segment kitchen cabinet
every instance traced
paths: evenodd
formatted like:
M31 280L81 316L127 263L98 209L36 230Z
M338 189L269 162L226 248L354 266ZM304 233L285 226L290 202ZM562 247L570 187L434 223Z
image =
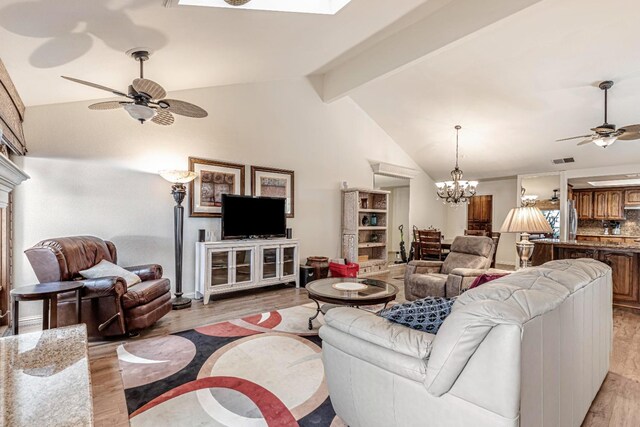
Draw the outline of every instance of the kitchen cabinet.
M601 250L597 258L612 268L613 290L613 300L617 302L626 303L636 303L640 302L638 288L638 254L622 251Z
M633 237L614 235L602 235L598 236L594 235L577 235L576 240L580 242L600 242L605 243L624 244L622 243L631 244L640 244L640 237Z
M581 247L568 248L564 247L558 247L557 250L557 254L554 254L554 259L570 259L591 258L595 258L596 252L594 249Z
M640 206L640 188L631 188L633 189L629 189L625 190L625 198L624 205L627 206L635 207Z
M593 219L593 191L574 191L576 202L576 207L578 219Z
M620 247L606 246L607 242L587 242L583 241L579 243L542 241L536 243L534 254L539 253L539 262L548 261L551 253L551 260L589 258L599 260L612 268L612 283L613 305L616 306L640 310L640 247L636 244L625 244L626 237L617 237Z
M603 220L625 220L624 211L624 192L621 190L602 190L593 192L593 212L592 219Z

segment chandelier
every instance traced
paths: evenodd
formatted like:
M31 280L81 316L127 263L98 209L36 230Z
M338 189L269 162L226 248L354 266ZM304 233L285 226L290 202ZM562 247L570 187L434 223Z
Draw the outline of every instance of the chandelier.
M458 144L460 125L456 125L456 162L455 167L451 172L452 181L436 182L437 192L437 199L442 199L444 204L448 204L451 206L458 206L468 202L470 198L476 194L477 181L466 181L462 180L463 176L463 172L458 166Z

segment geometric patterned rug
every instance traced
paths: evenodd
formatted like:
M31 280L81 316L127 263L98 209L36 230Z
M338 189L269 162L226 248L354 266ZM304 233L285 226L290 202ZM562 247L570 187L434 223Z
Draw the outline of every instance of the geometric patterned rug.
M318 327L323 323L322 314L317 318L311 331L307 330L307 319L315 313L314 303L205 326L171 335L129 342L119 346L117 350L131 426L240 426L244 427L271 426L311 426L344 427L344 423L336 416L329 399L321 356L321 341L318 335Z

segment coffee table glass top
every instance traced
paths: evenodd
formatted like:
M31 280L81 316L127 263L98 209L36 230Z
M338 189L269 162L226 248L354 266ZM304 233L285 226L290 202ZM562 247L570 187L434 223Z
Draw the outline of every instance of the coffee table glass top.
M371 279L347 278L328 278L310 282L306 287L311 296L316 296L334 299L357 300L377 300L381 298L389 298L395 296L398 292L398 287L380 280ZM365 285L365 288L357 290L347 290L335 289L343 283L352 283Z

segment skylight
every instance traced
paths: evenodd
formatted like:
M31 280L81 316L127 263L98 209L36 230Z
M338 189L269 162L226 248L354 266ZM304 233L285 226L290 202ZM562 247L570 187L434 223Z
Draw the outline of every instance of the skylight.
M594 181L587 182L592 186L595 187L620 186L640 185L640 179L620 179L616 180Z
M335 14L352 0L250 0L246 4L238 6L234 6L228 3L224 0L165 0L166 7L181 6L197 6L227 8L289 12L320 14Z

